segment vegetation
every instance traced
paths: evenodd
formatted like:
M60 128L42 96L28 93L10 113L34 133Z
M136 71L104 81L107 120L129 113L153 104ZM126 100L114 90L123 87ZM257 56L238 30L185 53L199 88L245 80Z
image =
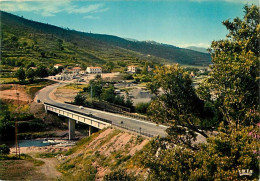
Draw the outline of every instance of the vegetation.
M152 113L154 118L156 115L171 126L168 130L169 136L164 139L156 139L151 142L150 149L146 153L147 157L142 161L151 171L149 177L150 180L258 180L259 174L259 152L260 148L259 139L259 96L256 91L259 90L258 76L259 70L259 49L257 48L259 45L259 7L253 5L251 6L245 6L245 14L244 19L235 18L233 22L225 21L223 23L229 31L228 39L212 42L211 50L213 63L211 75L198 90L199 98L195 95L193 90L189 88L189 79L183 71L177 66L167 69L164 68L165 72L158 70L158 84L151 84L151 90L158 90L157 85L163 89L163 94L159 96L157 100L151 104L151 108L155 111L154 107L159 104L163 107L162 115L157 112ZM215 135L210 135L205 132L201 135L207 137L207 142L200 144L188 141L183 141L185 135L189 138L196 138L192 131L196 132L193 127L204 121L197 109L202 107L197 104L201 98L207 107L214 111L212 117L207 117L210 121L215 122L217 128ZM245 176L241 175L242 170L250 169L253 175ZM175 85L175 89L180 88L181 95L172 90L170 85ZM176 134L182 142L175 144ZM214 119L217 114L219 119ZM180 129L176 130L176 124ZM171 117L174 112L175 117ZM169 80L168 81L168 77L173 77ZM182 122L178 122L183 118ZM173 135L171 130L174 130Z
M0 155L6 155L10 153L10 149L7 145L3 144L1 145L0 146Z
M54 70L53 65L57 63L62 63L65 68L69 66L75 66L75 64L80 64L82 68L92 65L102 65L104 71L109 72L116 70L123 71L127 65L136 64L141 66L142 62L145 61L154 62L158 64L172 62L178 62L184 64L202 65L210 62L210 57L208 54L202 53L167 45L162 45L143 42L136 42L128 41L122 38L108 35L101 35L89 33L84 33L61 28L55 26L28 20L5 12L1 11L1 29L2 27L1 42L2 47L1 51L2 57L1 64L5 67L18 67L23 66L24 68L37 67L41 65L47 66L53 76Z

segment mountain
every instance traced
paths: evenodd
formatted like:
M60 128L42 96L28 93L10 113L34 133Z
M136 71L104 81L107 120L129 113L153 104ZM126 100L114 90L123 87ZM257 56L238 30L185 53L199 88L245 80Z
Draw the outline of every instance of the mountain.
M207 49L202 47L191 46L187 46L189 47L186 47L186 49L194 50L195 51L205 53L209 53Z
M137 63L142 63L143 60L158 63L170 63L172 62L181 64L200 65L210 63L210 55L169 45L158 44L154 44L150 42L145 42L131 41L115 36L80 32L73 30L61 28L56 26L33 21L4 12L0 10L1 22L1 55L5 61L17 64L21 63L26 64L29 62L42 63L47 65L51 65L57 63L63 63L69 65L73 65L77 63L83 64L84 66L93 65L101 65L111 61L116 62L123 62L127 64Z
M129 41L116 36L107 35L103 34L89 34L87 35L97 40L99 40L115 46L123 48L144 54L162 58L172 63L176 63L190 65L202 65L209 64L211 60L210 55L206 53L203 53L174 46L165 44L161 44L153 41Z

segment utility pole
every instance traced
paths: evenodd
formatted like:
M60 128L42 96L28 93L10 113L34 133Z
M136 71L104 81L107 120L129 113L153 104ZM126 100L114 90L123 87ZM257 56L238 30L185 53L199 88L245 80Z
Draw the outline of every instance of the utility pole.
M91 104L92 102L92 95L93 97L92 88L92 83L91 86Z
M18 104L17 110L17 114L15 120L15 138L16 152L16 157L18 157L18 152L19 154L19 159L20 157L20 150L18 140L18 135L17 137L18 131L18 125L17 121L18 123L19 108L20 107L19 102L19 93L17 91L17 83L16 85L16 93Z

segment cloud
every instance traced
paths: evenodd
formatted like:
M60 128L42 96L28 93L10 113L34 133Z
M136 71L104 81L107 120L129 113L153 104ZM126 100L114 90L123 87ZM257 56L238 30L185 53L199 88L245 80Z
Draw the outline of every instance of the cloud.
M210 44L204 43L195 43L187 44L189 43L185 44L179 44L176 46L183 48L189 47L192 46L205 48L209 48L210 46Z
M32 1L26 0L10 0L8 1L4 0L0 0L1 4L0 9L4 11L11 12L15 12L19 11L26 12L33 12L37 14L41 14L43 16L54 16L58 13L62 12L69 13L82 14L97 13L101 13L109 10L103 3L99 3L82 6L78 6L73 4L73 1L69 0L60 0L56 1L46 0L36 0Z
M89 16L84 16L83 19L91 19L95 20L96 18L96 20L101 18L100 17L88 15Z

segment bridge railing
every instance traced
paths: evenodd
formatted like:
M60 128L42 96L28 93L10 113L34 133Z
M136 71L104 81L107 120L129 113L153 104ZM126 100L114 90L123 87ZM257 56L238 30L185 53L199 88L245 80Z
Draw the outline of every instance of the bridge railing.
M122 124L120 124L112 123L112 126L114 126L125 129L130 131L135 132L141 135L143 135L149 137L153 137L158 136L151 133L147 132L146 132L139 128L140 129L135 129Z
M45 104L56 107L62 109L72 112L86 116L92 118L105 122L112 124L112 121L102 118L95 116L91 114L88 114L81 112L76 111L69 109L63 107L48 103L44 102L44 104Z
M94 108L96 109L109 112L118 114L133 118L146 121L152 122L152 120L151 120L146 116L137 114L124 111L121 111L117 110L119 111L107 109L103 109L96 107ZM68 104L77 105L71 102L63 102ZM86 107L93 108L93 107L86 106Z

